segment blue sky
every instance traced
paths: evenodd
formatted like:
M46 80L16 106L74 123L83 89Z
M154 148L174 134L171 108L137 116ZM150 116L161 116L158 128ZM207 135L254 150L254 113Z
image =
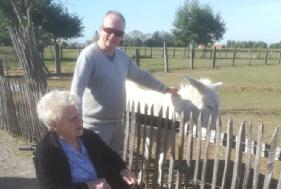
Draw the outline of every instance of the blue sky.
M74 13L80 17L85 27L83 38L75 39L72 41L84 42L92 37L95 31L98 30L105 12L109 10L118 10L125 16L127 24L126 25L126 32L137 30L145 33L152 33L155 31L163 31L170 32L173 27L173 23L177 9L186 1L184 0L115 0L62 0L69 13ZM281 41L281 0L200 0L200 4L209 4L215 13L219 13L224 21L225 21L227 30L222 41L220 42L224 43L228 40L238 40L242 41L246 40L259 41L263 41L267 43L277 43Z

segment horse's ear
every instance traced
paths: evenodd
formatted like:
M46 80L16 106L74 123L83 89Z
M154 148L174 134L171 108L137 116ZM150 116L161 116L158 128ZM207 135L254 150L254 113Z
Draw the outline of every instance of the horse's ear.
M205 91L206 87L204 84L199 81L188 76L184 76L184 79L187 81L193 86L197 89L198 89L199 92L202 93Z

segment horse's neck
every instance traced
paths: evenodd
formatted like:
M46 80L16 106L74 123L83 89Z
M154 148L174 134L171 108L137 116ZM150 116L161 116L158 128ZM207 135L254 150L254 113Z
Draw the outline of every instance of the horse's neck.
M193 114L197 114L199 110L198 109L191 101L182 99L181 96L172 96L171 99L172 97L172 102L174 107L174 111L178 114L182 114L180 113L185 112L190 113L192 111Z

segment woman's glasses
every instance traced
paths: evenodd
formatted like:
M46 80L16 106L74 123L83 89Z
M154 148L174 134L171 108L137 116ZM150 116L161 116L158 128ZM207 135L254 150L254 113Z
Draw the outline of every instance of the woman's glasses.
M105 32L110 35L113 34L118 37L123 37L124 33L124 31L118 30L111 28L106 27L102 27Z

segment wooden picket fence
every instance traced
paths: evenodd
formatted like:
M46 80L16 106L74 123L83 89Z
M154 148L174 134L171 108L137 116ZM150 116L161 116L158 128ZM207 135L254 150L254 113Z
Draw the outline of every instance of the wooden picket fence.
M215 131L211 130L207 127L201 124L200 115L198 121L193 119L185 113L170 120L164 118L169 114L168 110L153 113L153 106L149 109L145 105L145 113L140 115L140 105L138 104L136 112L133 104L127 106L126 114L124 114L124 125L125 133L124 138L123 159L128 163L129 167L137 173L140 188L213 188L251 188L258 189L281 188L280 169L281 171L280 150L277 146L278 129L277 127L273 133L271 141L269 145L264 144L264 136L262 124L259 128L258 136L256 142L253 138L252 133L252 126L242 122L239 130L237 134L233 134L233 124L231 118L226 125L226 133L222 132L223 126L219 119L217 122L217 127ZM0 128L9 132L18 133L32 142L36 143L46 132L46 127L38 120L35 110L35 105L40 96L37 90L21 79L7 79L0 76ZM147 138L153 141L147 146ZM146 146L148 150L145 151Z
M0 76L0 111L0 129L3 129L11 133L18 134L32 142L36 143L46 131L46 127L41 123L37 117L36 110L36 103L40 95L38 90L29 83L25 82L24 79L8 79Z
M263 125L259 127L258 137L257 142L253 140L251 125L247 126L242 122L236 137L233 132L233 124L231 118L227 124L227 133L222 133L222 125L219 118L216 125L215 135L207 135L203 133L210 133L210 126L202 126L199 115L198 123L194 121L191 113L189 121L187 118L187 113L184 113L177 118L175 117L171 120L165 119L162 110L158 113L153 114L153 106L149 111L147 106L145 106L145 114L140 114L140 104L135 110L134 103L132 105L128 104L127 112L124 118L125 134L124 138L123 157L128 163L130 168L134 170L138 175L138 181L140 184L140 188L204 188L223 188L227 189L242 188L264 189L281 188L281 179L273 178L273 173L280 175L278 168L280 164L280 148L277 148L278 127L274 131L270 145L266 146L263 142L264 137L263 132ZM160 166L162 171L160 183L158 179L159 173L158 166ZM154 142L147 146L147 138ZM145 159L146 147L149 151ZM169 115L168 109L164 115ZM246 135L246 127L248 135Z

